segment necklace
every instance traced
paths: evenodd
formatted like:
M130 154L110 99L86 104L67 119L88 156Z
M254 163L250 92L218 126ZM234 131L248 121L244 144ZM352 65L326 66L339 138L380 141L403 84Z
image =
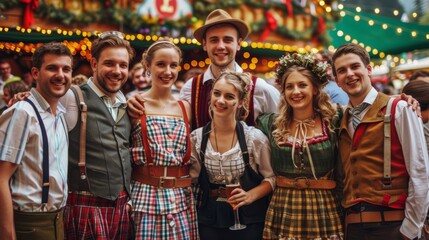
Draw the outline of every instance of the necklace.
M217 136L215 124L213 128L214 132L214 136L215 140L216 151L219 152L220 152L218 146ZM235 132L235 128L234 126L234 131L231 144L230 149L234 146L235 137L236 133Z

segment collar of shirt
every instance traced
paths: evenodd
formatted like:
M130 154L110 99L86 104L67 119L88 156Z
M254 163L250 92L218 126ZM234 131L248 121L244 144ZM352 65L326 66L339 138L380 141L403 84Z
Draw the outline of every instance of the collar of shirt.
M115 101L112 105L112 107L119 107L126 108L127 104L126 102L126 98L122 92L120 91L119 90L116 94ZM93 81L93 77L90 77L87 83L90 87L97 95L98 96L104 100L105 99L109 99L108 101L111 101L110 98L97 87Z
M52 112L49 104L43 97L35 88L31 88L30 92L31 94L43 110L47 111ZM63 105L58 101L57 109L56 109L57 114L61 113L64 114L66 110L65 109Z
M364 102L368 104L367 108L373 104L378 94L377 90L376 89L372 87L370 91L365 98L361 104ZM354 107L352 106L350 100L347 106L347 110L350 112ZM357 107L356 105L355 107Z
M204 71L203 81L203 85L206 81L211 80L215 80L215 78L213 74L212 73L211 69L212 65L211 64L205 72ZM234 61L234 64L235 72L242 73L243 71L243 70L236 61L235 63Z

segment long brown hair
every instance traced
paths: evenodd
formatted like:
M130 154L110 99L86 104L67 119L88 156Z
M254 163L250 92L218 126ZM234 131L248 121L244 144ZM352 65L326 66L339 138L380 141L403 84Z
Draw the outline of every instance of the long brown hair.
M281 97L280 102L278 106L278 114L274 122L275 130L273 131L273 135L278 145L282 144L286 141L285 137L289 132L288 126L292 123L293 117L293 110L291 106L287 103L284 93L287 79L293 72L297 72L308 78L313 86L317 91L316 95L314 96L312 105L315 113L317 113L321 116L321 120L326 123L330 131L334 130L330 123L336 113L335 109L332 105L329 100L330 99L328 94L322 90L322 84L314 73L302 66L293 65L286 70L282 77L281 92Z

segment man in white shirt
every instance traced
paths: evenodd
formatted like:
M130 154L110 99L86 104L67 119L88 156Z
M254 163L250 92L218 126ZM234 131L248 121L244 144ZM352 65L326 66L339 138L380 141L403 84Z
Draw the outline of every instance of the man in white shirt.
M233 18L225 11L220 9L216 9L207 16L205 24L194 31L194 37L202 44L210 59L211 63L207 70L202 74L187 81L181 90L180 98L191 103L192 109L192 129L204 126L210 120L209 116L208 101L209 101L212 87L212 81L219 77L222 72L228 71L243 72L243 69L239 66L235 60L236 54L241 48L241 43L248 35L250 30L247 24L243 21L239 19ZM280 94L278 90L263 79L259 78L253 77L254 87L248 108L250 113L246 121L250 125L254 125L254 120L261 114L267 112L276 112L278 104L280 100Z
M344 169L344 196L342 204L346 209L345 223L347 231L346 236L347 240L374 239L415 239L420 237L429 204L428 154L421 121L405 101L393 102L392 108L388 104L390 97L382 93L378 93L372 86L370 78L372 71L368 52L359 45L355 44L346 44L339 47L333 55L333 71L337 83L348 95L350 100L339 130L339 151ZM391 120L384 121L387 108L391 108ZM386 136L388 140L390 152L385 152L384 147ZM386 134L383 129L388 122L390 126Z
M70 87L72 72L72 55L68 48L60 43L49 43L37 48L33 56L33 66L31 73L37 83L37 87L32 89L28 98L13 105L0 116L0 235L2 239L36 239L59 240L64 239L63 219L63 209L66 203L67 195L68 132L64 117L65 110L58 99L63 96Z

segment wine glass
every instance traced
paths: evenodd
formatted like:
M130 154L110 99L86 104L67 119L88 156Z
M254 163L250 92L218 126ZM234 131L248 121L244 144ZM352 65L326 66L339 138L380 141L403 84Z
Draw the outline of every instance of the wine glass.
M237 178L229 178L227 175L226 180L226 193L228 200L232 195L232 191L237 188L240 188L240 186L239 182ZM234 213L234 220L235 224L232 226L228 228L231 230L241 230L246 228L246 225L241 224L239 220L239 215L238 208L234 209L236 207L237 203L230 202L228 203L232 206Z

